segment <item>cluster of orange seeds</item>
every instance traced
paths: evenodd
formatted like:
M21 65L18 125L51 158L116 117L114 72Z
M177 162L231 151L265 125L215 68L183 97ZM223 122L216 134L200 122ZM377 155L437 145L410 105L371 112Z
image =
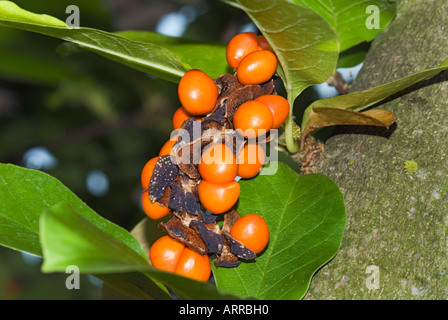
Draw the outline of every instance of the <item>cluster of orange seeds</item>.
M185 73L178 86L178 94L181 106L173 115L173 128L178 133L165 143L158 156L148 160L141 173L142 197L142 208L150 219L160 219L173 213L168 222L160 223L159 227L168 233L153 244L149 254L151 262L155 268L185 276L200 281L208 281L211 271L210 260L214 258L216 267L235 267L243 260L252 260L265 249L269 241L269 229L264 219L256 214L241 215L233 209L240 195L239 178L248 179L257 176L266 162L266 154L262 144L269 140L270 130L280 127L289 113L288 101L275 93L273 81L277 66L277 58L264 37L249 32L236 35L228 44L226 54L228 63L235 71L234 75L225 74L213 80L201 70L193 69ZM184 141L181 131L192 134L194 126L200 126L200 138ZM222 225L217 224L218 216L224 217ZM236 134L241 138L242 143L235 143ZM196 163L190 161L199 155L200 162ZM210 135L207 129L214 130Z

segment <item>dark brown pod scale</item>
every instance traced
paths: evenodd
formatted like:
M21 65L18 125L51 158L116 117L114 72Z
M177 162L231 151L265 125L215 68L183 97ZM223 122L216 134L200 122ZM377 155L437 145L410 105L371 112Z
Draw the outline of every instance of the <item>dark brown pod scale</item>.
M216 267L227 267L225 268L237 267L241 262L241 260L234 254L230 251L230 245L225 237L224 236L223 245L223 249L220 255L217 255L217 258L214 263Z
M178 167L171 162L169 154L159 158L155 165L153 173L151 177L148 189L149 197L152 202L159 200L165 193L167 189L171 182L177 177L178 173Z
M221 254L223 247L223 240L222 236L218 233L206 227L202 221L197 220L193 220L189 225L199 233L207 248L209 254L214 253L218 255Z
M245 260L251 260L255 259L256 256L255 252L245 246L245 245L238 241L234 238L228 232L224 231L223 234L226 239L228 242L230 248L230 252L237 256L239 258Z
M155 167L153 177L150 182L149 192L151 199L169 207L173 214L168 222L159 224L160 228L173 238L199 253L216 259L214 263L218 267L236 267L244 260L252 260L257 256L254 252L233 238L230 234L230 228L241 216L234 208L223 214L224 220L222 228L216 223L218 215L208 214L203 211L198 198L197 187L201 179L197 164L205 147L209 144L218 141L224 141L227 145L232 146L236 153L244 147L244 141L238 144L235 138L233 124L233 117L238 107L243 103L254 99L262 95L275 94L274 79L260 85L242 85L234 75L224 74L214 80L219 92L219 96L212 112L204 117L201 122L191 119L186 120L181 126L179 137L176 144L173 148L174 157L166 156L160 158ZM193 141L188 140L199 132L201 137ZM264 141L269 141L272 137L268 136Z
M160 228L168 233L168 235L192 249L203 255L207 254L208 252L207 248L199 234L195 230L184 225L180 218L178 216L174 216L166 223L160 223L159 226Z

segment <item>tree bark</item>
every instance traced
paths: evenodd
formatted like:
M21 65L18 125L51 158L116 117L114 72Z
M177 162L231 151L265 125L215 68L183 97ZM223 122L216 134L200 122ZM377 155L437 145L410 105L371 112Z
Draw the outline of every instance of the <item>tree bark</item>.
M381 130L364 130L357 128L343 128L327 141L317 171L330 177L338 184L344 195L346 206L347 224L340 250L334 259L316 273L305 299L448 299L448 293L448 80L448 73L444 72L435 78L420 84L381 104L381 108L396 113L398 120L396 126L387 131ZM435 67L448 57L448 0L403 0L398 2L396 19L374 40L361 71L350 91L358 91L398 79L423 69ZM414 172L405 170L404 162L414 160L419 168ZM372 282L374 274L368 266L376 266L380 278Z

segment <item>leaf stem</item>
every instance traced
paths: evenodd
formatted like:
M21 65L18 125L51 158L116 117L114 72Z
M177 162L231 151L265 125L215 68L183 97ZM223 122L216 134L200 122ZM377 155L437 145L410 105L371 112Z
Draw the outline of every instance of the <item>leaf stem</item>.
M299 149L299 144L294 138L294 122L292 110L293 110L294 100L292 93L290 90L288 90L287 97L290 107L290 112L286 121L285 126L285 139L287 150L291 153L296 153Z

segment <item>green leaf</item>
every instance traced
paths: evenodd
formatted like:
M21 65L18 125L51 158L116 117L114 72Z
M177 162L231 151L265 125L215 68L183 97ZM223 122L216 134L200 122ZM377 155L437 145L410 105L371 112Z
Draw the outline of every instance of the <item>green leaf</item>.
M313 109L320 108L326 108L341 109L355 111L360 111L380 102L389 97L420 82L421 81L429 79L441 72L448 69L448 58L436 68L421 71L398 80L374 87L370 89L349 94L318 100L311 104L305 111L302 123L302 128L304 132L307 128L308 122Z
M339 50L338 40L336 34L327 21L311 9L296 5L286 0L262 0L258 1L244 0L237 0L238 6L247 13L269 42L279 60L279 66L278 71L284 82L290 105L290 114L285 125L285 136L288 149L291 153L297 151L298 146L293 137L292 110L295 98L310 85L323 83L332 73L336 67Z
M237 211L243 215L253 213L261 215L266 221L270 230L270 239L267 249L252 262L242 263L237 268L214 268L216 282L219 289L245 297L252 297L260 299L277 299L281 300L300 299L304 296L309 286L313 274L336 254L342 238L345 225L345 209L342 195L337 186L326 176L315 174L299 176L285 165L279 163L278 173L271 176L259 176L254 179L240 182L241 192Z
M385 0L297 0L293 0L294 3L312 9L323 17L334 29L337 32L340 44L340 52L344 51L364 41L368 42L374 39L379 32L390 23L395 14L396 8L395 1ZM379 10L379 28L368 29L366 26L366 21L372 13L366 11L367 7L372 5L377 6Z
M179 276L175 274L157 271L149 271L148 274L165 284L180 298L186 300L237 300L241 298L234 294L221 291L213 284L209 282L200 282Z
M44 272L53 272L57 271L64 272L68 266L75 265L84 273L91 273L106 281L114 287L129 294L133 297L142 298L153 297L157 299L166 299L170 297L147 279L156 279L158 283L163 283L167 285L180 297L184 299L228 299L237 297L219 292L213 284L199 282L170 273L159 271L150 266L147 259L140 256L123 244L98 228L79 215L67 203L63 202L50 208L42 215L40 223L41 227L41 239L44 255L44 263L42 267ZM147 228L139 224L136 232L146 232ZM153 221L154 227L157 222ZM150 252L148 246L146 251Z
M209 283L201 283L166 273L159 273L153 276L170 287L177 295L185 299L229 299L233 300L239 298L236 296L221 292L213 285ZM165 232L161 231L158 225L161 221L165 222L169 220L170 216L162 220L151 220L146 218L141 221L133 228L132 233L140 243L144 250L149 253L150 247L157 239L166 234Z
M0 25L38 33L57 38L76 44L110 59L141 71L152 74L166 80L177 82L187 70L185 66L176 54L167 49L154 44L130 40L115 34L91 28L68 28L63 21L51 16L36 14L22 9L12 2L8 1L0 1Z
M41 256L42 252L39 240L39 221L41 213L45 210L62 201L66 201L84 218L100 228L101 230L122 242L139 255L144 258L145 254L137 240L121 227L101 217L61 183L56 179L45 173L8 164L0 164L0 244L16 250L25 251Z
M216 78L222 74L231 72L226 59L226 46L224 43L214 42L216 43L195 41L183 38L171 37L148 31L122 31L122 32L115 33L130 40L154 44L168 49L177 55L181 60L187 69L199 69L203 71L213 78Z
M365 59L366 54L370 47L370 43L362 42L362 43L350 48L350 49L344 51L340 53L337 68L350 68L358 65L364 61Z
M147 270L149 265L146 257L142 257L119 240L98 228L73 210L69 203L62 201L45 210L40 219L40 236L43 252L44 262L42 266L42 272L66 271L67 266L76 265L82 273L96 274L100 278L133 297L144 298L169 299L170 295L163 286L157 285L146 277L136 272ZM144 286L144 290L139 289Z
M219 292L213 284L202 283L164 272L157 271L148 264L148 246L143 250L139 242L127 231L98 215L56 179L43 172L0 163L0 244L16 250L26 251L44 257L43 271L48 272L65 272L68 265L77 265L83 273L93 273L113 287L126 293L135 299L150 298L165 299L170 297L156 284L165 283L180 297L187 299L234 299L238 297Z
M131 233L139 242L143 249L149 257L149 251L152 244L159 238L167 234L159 228L159 223L163 222L165 223L172 217L169 215L163 219L157 220L152 220L147 218L143 218L131 231Z
M104 282L102 290L102 298L105 300L129 299L142 300L170 300L173 298L166 292L164 286L162 291L160 287L155 286L154 282L149 279L147 275L137 272L131 272L127 273L118 273L94 274L94 276L100 279Z
M47 38L45 42L39 41L40 42L33 41L35 35L10 28L0 28L0 62L0 77L33 84L42 84L54 86L60 82L60 80L74 74L77 70L74 64L61 58L54 50L54 39Z
M43 253L44 261L42 267L43 272L49 272L63 270L68 266L73 264L78 266L82 272L91 273L126 272L144 270L148 267L148 262L146 258L141 256L131 249L121 241L101 230L73 210L70 204L64 201L45 209L40 218L40 237Z
M66 267L73 264L83 268L82 271L108 271L112 273L96 275L105 281L136 298L149 297L165 298L169 297L146 275L143 282L140 276L127 273L116 275L112 274L117 272L141 270L143 261L148 266L146 255L138 241L127 231L98 215L56 179L43 172L23 168L11 165L0 164L0 244L13 249L32 253L36 255L45 257L44 264L45 271L56 271L65 272ZM127 251L125 257L128 264L124 266L117 262L107 260L108 256L104 256L107 248L98 245L102 241L112 248ZM46 222L47 232L44 239L39 223L40 219ZM82 261L81 256L93 252L94 258L99 260ZM122 258L120 254L114 252L112 259ZM96 233L103 235L101 239L95 238ZM93 245L100 247L98 250L92 249ZM140 262L134 265L132 258ZM91 237L83 238L86 234ZM77 245L82 249L76 250Z

